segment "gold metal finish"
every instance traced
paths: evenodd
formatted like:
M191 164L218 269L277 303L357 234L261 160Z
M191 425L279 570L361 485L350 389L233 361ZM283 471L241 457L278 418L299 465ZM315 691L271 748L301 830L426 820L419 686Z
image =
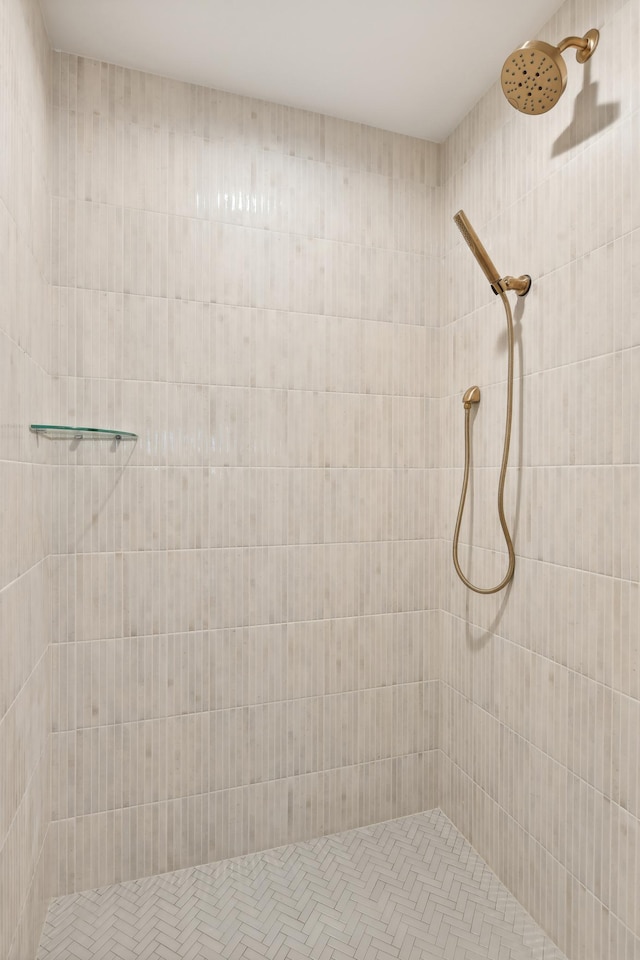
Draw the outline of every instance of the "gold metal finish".
M481 397L480 388L477 386L470 386L464 394L462 400L465 409L470 409L472 404L476 404L480 402Z
M525 296L529 291L531 284L531 278L528 274L517 278L509 276L501 278L487 251L470 223L463 210L459 210L453 218L461 233L488 280L494 293L497 295L502 292L514 291L520 296Z
M498 513L508 552L508 567L504 578L497 586L489 588L477 587L468 580L461 569L458 557L460 531L469 482L471 439L470 411L473 405L480 402L480 388L476 386L469 387L465 392L462 399L465 412L465 462L463 483L453 539L453 560L455 569L462 582L471 590L480 594L493 594L503 589L513 578L515 567L515 555L512 541L504 513L504 490L509 455L512 421L513 403L514 343L513 318L506 293L513 290L520 296L526 296L531 286L531 278L528 274L517 278L509 276L501 278L487 252L463 211L459 210L453 218L491 285L494 292L501 297L505 308L507 323L508 353L507 409L502 461L498 485Z
M500 282L500 275L475 231L466 216L463 210L459 210L453 218L468 245L492 287Z
M530 289L532 281L530 275L523 275L517 278L506 276L499 281L500 290L494 290L494 293L514 291L520 297L526 296Z
M598 30L592 29L582 38L570 36L562 40L558 46L553 46L543 41L528 41L507 57L502 69L501 78L501 85L506 98L513 107L523 113L537 115L547 112L555 105L566 88L567 72L562 53L569 48L577 48L576 58L579 63L584 63L591 57L597 46L599 38Z
M577 62L583 64L588 61L593 54L598 44L599 38L599 31L595 28L588 31L583 38L571 36L564 39L558 44L558 50L562 53L569 48L577 48L576 57Z
M507 319L508 350L507 411L502 461L498 485L498 515L508 551L508 566L505 576L498 585L488 588L481 588L470 582L463 573L458 558L459 536L469 482L471 437L470 416L472 402L479 402L479 387L472 387L465 394L465 399L470 392L478 390L478 397L476 401L464 402L465 414L465 462L463 483L453 539L453 560L456 572L464 584L474 592L487 595L499 592L512 580L515 569L515 554L513 544L504 514L504 490L509 454L512 421L513 393L514 343L513 320L508 299L504 292L499 292L504 305Z
M567 80L567 70L563 59L558 49L542 41L528 41L508 57L503 66L501 77L502 89L509 103L520 112L536 115L549 111L557 102L565 89Z

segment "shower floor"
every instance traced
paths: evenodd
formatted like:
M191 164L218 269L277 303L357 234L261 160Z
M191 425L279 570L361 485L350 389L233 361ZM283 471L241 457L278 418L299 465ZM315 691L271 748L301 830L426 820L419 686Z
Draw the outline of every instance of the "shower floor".
M397 960L565 960L560 952L439 809L266 852L59 898L50 903L37 960L236 960L302 960Z

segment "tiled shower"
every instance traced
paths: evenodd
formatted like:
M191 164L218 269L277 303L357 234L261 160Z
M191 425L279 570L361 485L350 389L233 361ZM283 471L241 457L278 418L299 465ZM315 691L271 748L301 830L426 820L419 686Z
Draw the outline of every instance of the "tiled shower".
M51 51L36 0L5 0L0 7L0 278L0 518L0 957L34 960L49 898L231 858L439 808L570 960L636 960L640 955L640 437L638 425L640 210L640 74L635 47L640 28L638 0L567 1L540 34L551 41L594 24L602 31L597 57L543 124L510 111L496 83L442 145ZM473 507L463 531L465 565L487 583L504 569L505 554L495 513L495 472L501 456L505 352L502 314L450 218L462 206L501 266L534 277L533 291L516 309L517 406L507 497L518 559L513 587L494 597L476 597L456 581L449 555L463 463L461 393L472 381L483 385L483 408L475 421ZM137 442L51 441L28 432L32 422L77 423L134 431Z

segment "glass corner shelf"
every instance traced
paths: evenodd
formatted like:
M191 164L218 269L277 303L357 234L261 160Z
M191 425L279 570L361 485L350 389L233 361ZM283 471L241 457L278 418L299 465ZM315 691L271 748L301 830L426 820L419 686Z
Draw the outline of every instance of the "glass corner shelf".
M44 435L52 439L71 439L80 440L85 439L122 441L127 440L138 440L138 435L132 432L110 429L43 424L30 424L30 430L35 433Z

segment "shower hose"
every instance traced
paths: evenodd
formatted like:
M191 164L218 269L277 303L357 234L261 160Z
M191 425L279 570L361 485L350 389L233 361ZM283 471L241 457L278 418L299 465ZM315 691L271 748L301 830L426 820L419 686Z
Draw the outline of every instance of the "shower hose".
M497 504L499 519L508 551L508 566L505 576L499 584L493 587L481 588L471 583L465 576L461 569L458 557L458 547L460 530L468 488L470 465L471 432L470 421L472 402L465 401L465 457L464 476L453 541L453 560L456 571L463 583L474 592L481 594L490 594L497 593L509 584L513 577L515 566L515 555L511 537L504 514L504 489L509 455L512 421L514 358L514 342L513 319L509 302L505 292L500 292L506 314L507 326L508 353L507 401L506 422L502 460L499 478Z

